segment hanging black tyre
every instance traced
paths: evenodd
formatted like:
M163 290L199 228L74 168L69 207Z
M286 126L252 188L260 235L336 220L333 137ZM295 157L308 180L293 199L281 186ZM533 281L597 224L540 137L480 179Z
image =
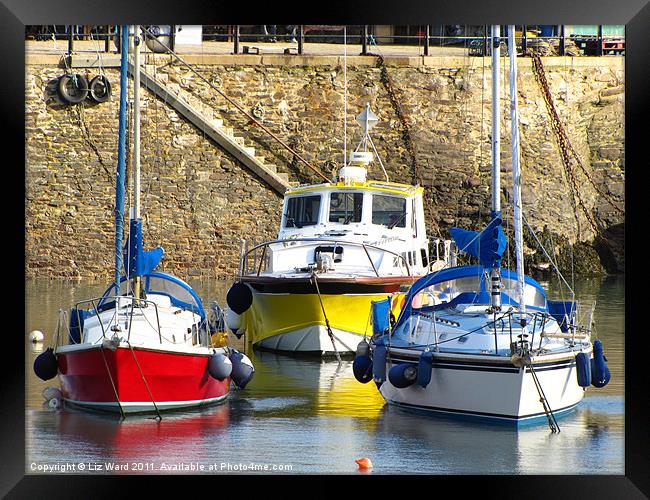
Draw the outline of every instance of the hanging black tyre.
M102 103L108 101L110 98L112 90L110 80L104 75L97 75L90 81L89 88L90 98L94 101L98 103Z
M82 102L88 96L89 87L87 79L82 74L74 74L70 75L63 75L59 80L57 88L59 96L66 102L74 104Z

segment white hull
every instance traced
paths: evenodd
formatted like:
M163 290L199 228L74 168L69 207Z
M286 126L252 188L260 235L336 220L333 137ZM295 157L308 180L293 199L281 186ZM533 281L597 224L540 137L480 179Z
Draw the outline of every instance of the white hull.
M304 328L268 337L257 342L254 346L262 349L274 351L301 354L319 354L325 356L331 356L335 355L334 346L325 326L319 325L315 325ZM336 346L336 351L340 354L351 354L355 352L357 345L364 336L355 333L333 328L334 345Z
M221 403L229 396L226 393L225 395L213 398L198 400L185 401L163 402L157 402L155 407L151 401L133 402L101 402L79 401L63 398L63 400L66 404L100 412L104 412L120 414L120 407L123 414L151 413L157 411L165 411L195 408Z
M380 386L380 391L388 403L410 409L452 415L460 415L515 422L521 422L547 418L529 368L519 368L486 356L481 360L476 356L470 358L460 355L455 357L448 355L439 361L436 357L432 371L430 382L425 389L416 384L403 389L395 388L388 379ZM584 395L584 389L578 385L575 358L571 357L562 359L552 355L553 360L535 360L534 368L542 389L551 409L556 414L570 410L580 402ZM404 358L396 361L393 355L394 363L405 362ZM386 374L392 365L388 361Z

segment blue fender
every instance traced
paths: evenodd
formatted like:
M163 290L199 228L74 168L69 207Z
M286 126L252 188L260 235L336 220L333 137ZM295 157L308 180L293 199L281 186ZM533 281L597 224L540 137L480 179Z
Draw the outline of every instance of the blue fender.
M375 383L379 386L385 382L386 378L386 358L387 350L385 346L379 345L374 348L372 357L373 377Z
M591 371L591 362L589 355L585 353L581 352L576 357L576 370L578 385L582 387L588 387L591 383L592 378Z
M433 357L433 352L429 351L426 351L421 354L418 365L417 372L417 383L421 388L426 388L430 382L431 378L432 371Z
M416 365L411 363L402 363L392 367L389 372L388 378L392 385L397 388L405 388L411 386L416 381L418 374L418 370Z
M356 380L361 383L366 383L373 379L373 363L371 359L368 355L358 355L354 357L353 366L353 373Z
M595 340L593 346L593 358L591 361L591 383L594 387L601 388L605 386L610 381L611 375L610 371L606 363L606 359L601 340Z
M37 356L34 362L33 369L35 373L40 379L45 381L54 378L58 372L58 364L56 356L50 346L43 352Z
M254 375L255 371L254 367L250 359L242 353L234 349L231 349L230 360L232 364L231 379L239 389L244 389L247 384L251 381Z

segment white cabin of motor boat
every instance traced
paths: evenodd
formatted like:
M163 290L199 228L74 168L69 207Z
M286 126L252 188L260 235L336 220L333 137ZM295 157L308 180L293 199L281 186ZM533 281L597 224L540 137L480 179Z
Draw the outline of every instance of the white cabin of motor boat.
M378 120L368 106L356 119L362 126L364 134L356 150L352 151L331 182L289 188L284 195L282 214L277 240L264 243L243 251L240 271L243 276L255 274L259 276L296 277L311 274L312 270L327 276L423 276L437 263L432 262L426 230L422 187L389 181L381 159L376 154L369 131ZM386 180L368 180L368 169L376 159Z

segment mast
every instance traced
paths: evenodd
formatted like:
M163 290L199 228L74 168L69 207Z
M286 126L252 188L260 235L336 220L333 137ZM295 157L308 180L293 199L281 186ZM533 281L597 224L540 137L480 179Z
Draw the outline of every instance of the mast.
M140 37L139 39L140 28L138 24L133 27L133 44L134 48L133 59L134 65L133 114L133 118L134 122L133 126L134 136L133 161L134 169L133 173L134 177L133 185L134 197L134 210L133 217L137 222L141 218L140 209L140 101L139 97L140 87L140 62L139 51ZM135 298L140 298L141 294L141 277L137 275L133 277L133 290Z
M492 28L492 197L491 218L501 217L500 190L500 84L499 80L500 60L500 45L501 29L500 25L493 25ZM496 266L492 268L490 276L491 280L491 306L494 311L499 311L501 308L501 282L500 267Z
M522 321L525 321L525 316L526 308L524 300L525 279L524 272L523 247L522 203L521 196L521 183L519 141L519 130L517 96L517 76L516 49L514 31L514 25L508 26L508 44L510 56L510 80L512 155L513 196L514 208L514 224L516 259L517 284L518 300L522 317Z
M143 248L140 188L141 167L140 156L140 75L141 69L139 47L141 42L140 25L132 26L133 34L133 45L135 49L133 59L134 100L133 107L134 135L133 178L134 205L130 220L129 237L129 263L127 267L127 277L132 278L132 287L135 306L139 304L142 297L142 277L152 271L160 262L164 254L162 246L146 252Z
M499 78L500 64L500 46L501 28L499 24L492 26L492 127L492 218L499 216L501 211L500 200L500 82Z
M139 97L140 89L140 80L139 25L135 25L133 29L133 38L134 52L133 56L134 66L134 88L133 92L134 100L133 105L134 121L133 125L134 141L133 155L134 173L134 218L137 219L141 218L140 211L140 101Z
M116 295L119 295L120 287L120 273L122 268L124 220L124 210L126 163L125 158L126 141L127 95L128 76L127 74L128 54L128 26L121 26L121 40L120 93L119 119L118 142L118 161L116 177L115 225L115 277Z

